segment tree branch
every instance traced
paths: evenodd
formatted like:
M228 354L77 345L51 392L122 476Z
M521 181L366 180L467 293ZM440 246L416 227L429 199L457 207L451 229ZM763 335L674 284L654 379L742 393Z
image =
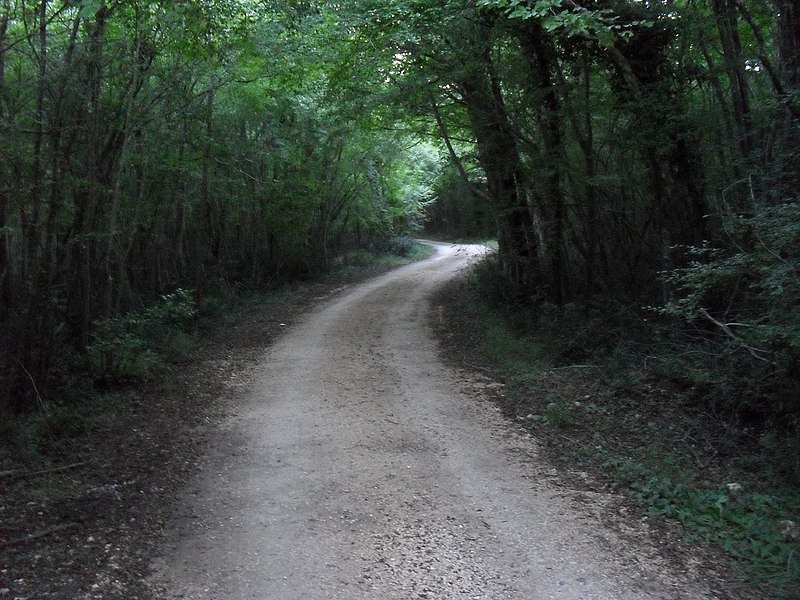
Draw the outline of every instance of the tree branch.
M77 525L77 523L71 522L67 523L64 523L52 526L30 534L23 538L2 543L0 547L7 547L19 545L32 542L36 540L50 535Z
M60 472L73 469L88 464L84 461L76 463L74 463L62 466L39 470L40 471L26 472L18 469L12 470L0 471L0 479L22 476L23 477L30 477L47 474Z
M700 314L721 329L727 336L733 340L756 359L765 362L770 362L764 355L770 355L769 351L751 346L733 332L730 328L731 325L741 325L739 324L734 324L724 323L711 316L705 308L700 308Z

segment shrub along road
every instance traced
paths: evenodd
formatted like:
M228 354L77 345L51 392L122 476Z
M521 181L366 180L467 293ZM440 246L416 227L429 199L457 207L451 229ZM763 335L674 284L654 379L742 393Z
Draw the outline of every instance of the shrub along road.
M436 254L426 261L407 266L345 291L310 312L268 349L263 359L237 378L244 383L232 399L231 416L212 432L208 451L180 501L150 581L152 593L164 598L216 599L273 598L368 598L681 599L727 597L714 591L699 570L670 560L644 522L633 518L622 533L600 521L609 494L582 492L578 499L555 483L552 468L538 459L535 441L504 421L485 393L491 383L442 364L430 330L430 296L481 252L480 247L436 244Z

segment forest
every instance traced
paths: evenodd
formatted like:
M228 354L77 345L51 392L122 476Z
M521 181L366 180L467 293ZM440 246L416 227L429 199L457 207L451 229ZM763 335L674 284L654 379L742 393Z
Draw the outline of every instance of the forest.
M96 390L145 375L168 345L181 344L180 324L215 313L224 295L271 289L324 275L358 250L403 250L411 235L453 240L496 240L497 251L482 268L484 299L522 328L544 317L563 323L623 323L567 359L581 361L591 352L613 352L620 338L643 336L687 398L774 436L788 482L800 482L800 7L794 0L313 0L0 0L0 387L0 418L35 412L48 404L75 404Z
M378 242L398 233L418 231L427 215L429 229L441 234L497 237L504 293L509 301L564 306L635 295L668 314L706 322L708 333L726 342L729 358L787 379L798 379L798 293L797 122L800 112L800 17L793 2L565 2L555 1L403 2L135 1L3 1L0 7L0 182L0 316L6 409L23 409L68 371L82 368L103 377L102 345L121 328L113 320L187 289L203 298L217 287L258 286L324 272L345 248Z

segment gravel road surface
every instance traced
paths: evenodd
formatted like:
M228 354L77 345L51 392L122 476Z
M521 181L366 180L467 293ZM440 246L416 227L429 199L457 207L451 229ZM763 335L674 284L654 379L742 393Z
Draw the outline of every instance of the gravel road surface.
M437 244L435 256L339 293L311 313L270 348L243 388L233 415L224 423L175 517L152 578L154 594L167 599L465 599L687 599L715 597L689 572L664 563L644 537L641 546L625 541L547 481L547 466L538 462L535 441L503 420L491 403L476 396L470 376L441 364L430 331L430 295L482 251L476 246Z

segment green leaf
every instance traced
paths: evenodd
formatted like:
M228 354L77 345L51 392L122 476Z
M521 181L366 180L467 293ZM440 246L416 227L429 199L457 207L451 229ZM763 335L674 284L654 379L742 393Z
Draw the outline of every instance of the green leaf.
M105 2L104 0L81 0L80 4L81 8L79 14L80 18L85 18L92 17L104 6Z

